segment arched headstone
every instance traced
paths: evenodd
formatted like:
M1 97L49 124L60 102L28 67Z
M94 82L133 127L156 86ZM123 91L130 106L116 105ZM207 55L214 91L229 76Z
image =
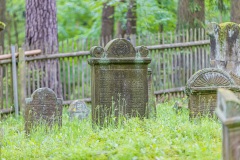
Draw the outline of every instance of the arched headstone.
M93 123L103 125L104 121L105 122L109 120L105 120L113 117L119 117L119 115L126 116L137 116L142 117L146 116L146 109L148 102L148 65L152 60L146 56L148 52L147 48L142 46L136 49L133 46L128 40L120 38L111 41L107 44L105 48L97 47L93 47L90 52L93 57L87 61L91 66L91 84L92 92L91 98L92 104L92 115Z
M31 98L26 98L25 120L25 129L28 134L30 132L32 127L37 125L42 124L46 125L50 127L54 125L58 125L60 127L62 124L62 99L57 97L53 90L49 88L39 88L32 93Z
M216 105L217 94L216 93L218 88L225 88L230 89L236 92L240 93L240 88L236 86L234 81L228 73L220 69L212 68L207 68L200 70L190 77L190 78L187 83L186 89L185 91L189 99L188 108L189 106L190 114L190 118L198 117L204 115L208 114L213 115Z

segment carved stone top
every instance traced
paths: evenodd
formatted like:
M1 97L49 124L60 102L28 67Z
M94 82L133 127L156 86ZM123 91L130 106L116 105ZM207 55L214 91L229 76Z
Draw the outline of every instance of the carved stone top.
M26 101L27 104L34 102L39 102L40 104L44 104L50 102L48 101L55 102L57 103L58 99L61 100L63 100L58 98L57 97L57 96L54 91L49 88L45 88L47 87L44 88L40 88L36 90L32 93L31 98L27 98Z
M235 85L235 83L228 73L220 69L212 68L207 68L200 70L191 76L187 83L186 90L186 92L188 95L192 88L204 88L219 87L223 87Z
M95 46L91 48L90 53L90 54L92 57L101 58L104 56L104 49L103 48L98 46Z
M100 58L130 58L130 57L134 58L138 58L145 57L148 55L148 51L147 47L141 46L142 47L137 47L137 49L135 49L131 43L126 39L120 38L116 38L118 39L114 39L107 43L107 44L105 47L105 48L95 46L91 48L90 53L93 56L91 57Z
M215 60L226 61L230 60L232 61L236 61L238 60L239 50L239 30L240 28L238 24L231 22L227 22L225 23L218 24L216 23L211 23L208 27L208 33L210 36L211 55L210 56L211 60Z
M120 38L116 39L115 39L107 43L106 47L105 45L105 49L107 56L108 57L135 57L136 55L136 51L132 44L128 40Z
M237 86L238 84L240 87L240 76L239 76L232 72L230 72L231 79L232 77L233 79Z

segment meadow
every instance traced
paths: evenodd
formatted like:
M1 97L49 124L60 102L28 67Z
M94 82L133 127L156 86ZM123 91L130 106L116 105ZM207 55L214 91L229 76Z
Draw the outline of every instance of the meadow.
M67 109L64 109L63 116L63 125L61 129L53 129L46 133L43 126L36 129L29 137L25 135L24 128L24 121L22 115L18 118L14 118L14 116L10 116L5 119L0 121L1 141L1 147L0 158L3 160L15 160L20 159L24 160L33 159L76 160L84 160L93 159L104 160L106 159L113 160L117 159L122 160L144 160L148 159L159 160L221 160L221 152L222 142L221 137L222 131L220 122L216 118L202 118L201 120L189 121L188 110L184 108L178 112L172 108L174 102L172 101L157 105L157 117L143 120L136 118L127 119L119 126L111 125L102 129L93 129L90 118L83 121L73 120L75 121L69 121Z

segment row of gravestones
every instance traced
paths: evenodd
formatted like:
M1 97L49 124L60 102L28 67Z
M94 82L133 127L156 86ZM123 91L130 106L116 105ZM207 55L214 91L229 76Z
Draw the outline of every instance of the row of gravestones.
M108 43L105 48L97 47L92 47L91 52L92 58L88 61L91 66L91 77L92 81L91 85L92 115L92 122L101 126L113 116L118 117L122 115L127 117L132 116L146 117L150 111L155 111L155 105L149 105L149 88L151 88L148 83L148 69L147 65L151 62L151 59L146 57L148 52L146 47L140 47L136 49L126 39L115 39ZM213 32L211 33L211 63L213 68L204 69L194 74L189 80L186 87L186 92L189 98L190 117L196 117L208 113L212 114L216 106L216 93L218 88L226 88L232 90L239 96L239 65L238 56L239 28L234 24L229 23L222 25L213 24ZM31 98L26 100L27 104L25 115L26 124L25 126L27 133L30 132L32 126L39 123L46 123L51 126L56 123L61 126L62 118L62 100L58 99L49 89L43 88L34 92ZM76 106L69 109L77 111L78 107L85 104L76 104ZM234 145L239 147L239 141Z
M240 158L240 101L237 99L240 98L240 44L239 46L240 34L239 36L240 26L237 24L229 22L221 24L212 23L209 30L211 51L210 56L210 68L206 68L199 71L192 75L188 81L187 85L185 90L188 97L188 101L189 115L190 119L197 118L204 116L213 116L215 110L217 115L222 123L223 129L223 140L222 145L223 149L223 156L222 156L224 160L236 160Z
M97 125L103 126L105 122L114 116L116 122L120 116L129 117L133 116L146 117L155 116L156 112L156 108L151 76L151 70L147 68L152 59L147 57L148 53L147 48L142 46L138 48L134 48L132 44L125 39L114 39L107 44L105 48L99 47L93 47L90 52L92 56L88 61L91 66L91 88L92 122ZM49 126L57 125L61 128L62 120L62 99L57 98L55 93L50 88L40 88L33 92L31 98L26 98L25 119L25 130L29 134L33 126L40 124L45 124ZM83 101L74 101L70 106L69 110L70 118L77 117L83 119L89 115L90 110Z
M217 100L217 95L216 93L218 88L225 88L231 90L236 93L237 96L240 97L240 47L239 43L240 37L239 30L240 32L240 26L237 24L228 22L217 25L219 24L213 23L211 24L209 30L211 51L210 56L210 68L206 68L199 71L194 74L190 78L187 83L186 89L186 93L189 99L188 107L190 111L190 118L200 117L207 114L213 115L216 105Z

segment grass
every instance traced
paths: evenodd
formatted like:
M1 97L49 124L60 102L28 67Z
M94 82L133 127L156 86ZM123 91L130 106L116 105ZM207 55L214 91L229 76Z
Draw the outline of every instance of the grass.
M190 122L188 118L188 112L185 108L177 114L172 108L174 102L169 102L157 106L157 118L141 120L137 118L133 118L125 121L122 125L117 127L112 126L99 130L93 130L90 120L80 122L76 120L71 122L68 120L67 109L64 110L63 121L63 125L60 130L54 129L50 133L45 133L43 128L37 128L37 131L32 133L30 137L26 137L24 132L23 117L17 119L11 116L4 120L0 121L0 126L4 131L4 135L1 141L1 156L2 160L21 159L25 160L32 159L37 159L42 160L46 159L67 160L105 159L136 160L143 160L147 159L162 160L217 160L221 159L221 124L215 119L204 118L196 122Z

